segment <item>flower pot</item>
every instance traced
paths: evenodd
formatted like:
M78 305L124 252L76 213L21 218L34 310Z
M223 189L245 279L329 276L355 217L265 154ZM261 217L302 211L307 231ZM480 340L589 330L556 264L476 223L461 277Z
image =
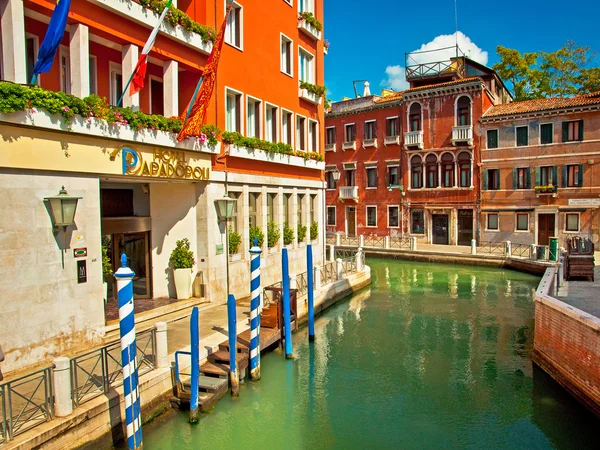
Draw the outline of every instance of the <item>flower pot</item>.
M192 272L190 268L183 269L174 269L174 278L177 297L178 300L188 299L191 297L192 279Z

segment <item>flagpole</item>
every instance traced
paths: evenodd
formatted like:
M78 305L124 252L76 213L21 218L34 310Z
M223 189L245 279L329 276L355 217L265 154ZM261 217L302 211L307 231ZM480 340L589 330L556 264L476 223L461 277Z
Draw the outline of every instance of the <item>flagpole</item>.
M143 59L139 58L137 63L125 87L124 88L122 93L118 101L116 106L121 106L121 104L125 94L127 91L137 70L139 67L142 60Z
M201 76L195 90L192 98L187 109L185 118L184 122L187 121L190 115L198 93L203 81L203 76Z

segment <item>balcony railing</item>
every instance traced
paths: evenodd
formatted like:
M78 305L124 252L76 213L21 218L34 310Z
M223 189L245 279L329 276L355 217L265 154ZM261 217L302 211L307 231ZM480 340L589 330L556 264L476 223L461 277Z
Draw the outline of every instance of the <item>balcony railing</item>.
M416 147L423 150L423 131L410 131L405 133L404 137L405 147Z
M375 138L373 139L363 139L363 144L362 142L363 148L374 147L376 148L377 146L377 139Z
M343 186L345 187L340 187L339 194L339 198L342 200L349 200L358 201L358 186Z
M473 129L472 125L463 125L461 126L454 126L452 130L452 144L455 145L458 143L465 142L469 145L473 145Z
M356 150L356 141L354 140L352 141L347 141L342 143L342 150Z
M334 143L332 144L326 144L325 147L325 151L330 151L335 152L336 150L336 144Z
M400 143L400 136L386 136L384 140L384 144L385 146L392 145L399 145Z

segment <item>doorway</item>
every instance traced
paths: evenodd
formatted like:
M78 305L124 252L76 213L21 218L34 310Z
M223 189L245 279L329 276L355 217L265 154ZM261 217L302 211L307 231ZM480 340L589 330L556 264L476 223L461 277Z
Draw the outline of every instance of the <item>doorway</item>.
M554 236L555 232L555 214L554 213L550 214L538 214L538 245L542 245L546 246L549 245L549 238Z
M356 207L346 207L346 234L349 236L355 236L356 234Z
M134 299L146 299L151 298L149 236L149 232L140 232L136 233L121 233L103 236L103 243L107 248L107 252L112 265L113 273L121 266L120 257L124 253L128 256L127 264L135 273L133 280ZM116 299L116 282L108 283L108 299Z
M462 210L458 210L458 234L457 245L463 245L470 246L473 238L473 210L467 209Z
M446 214L433 214L432 217L432 243L436 244L449 245L449 238L448 215Z

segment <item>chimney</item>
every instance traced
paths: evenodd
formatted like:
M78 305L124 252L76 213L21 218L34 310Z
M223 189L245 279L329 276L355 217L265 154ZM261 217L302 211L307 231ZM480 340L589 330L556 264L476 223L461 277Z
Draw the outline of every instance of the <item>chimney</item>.
M369 82L365 80L364 85L363 97L366 97L371 95L369 86Z

